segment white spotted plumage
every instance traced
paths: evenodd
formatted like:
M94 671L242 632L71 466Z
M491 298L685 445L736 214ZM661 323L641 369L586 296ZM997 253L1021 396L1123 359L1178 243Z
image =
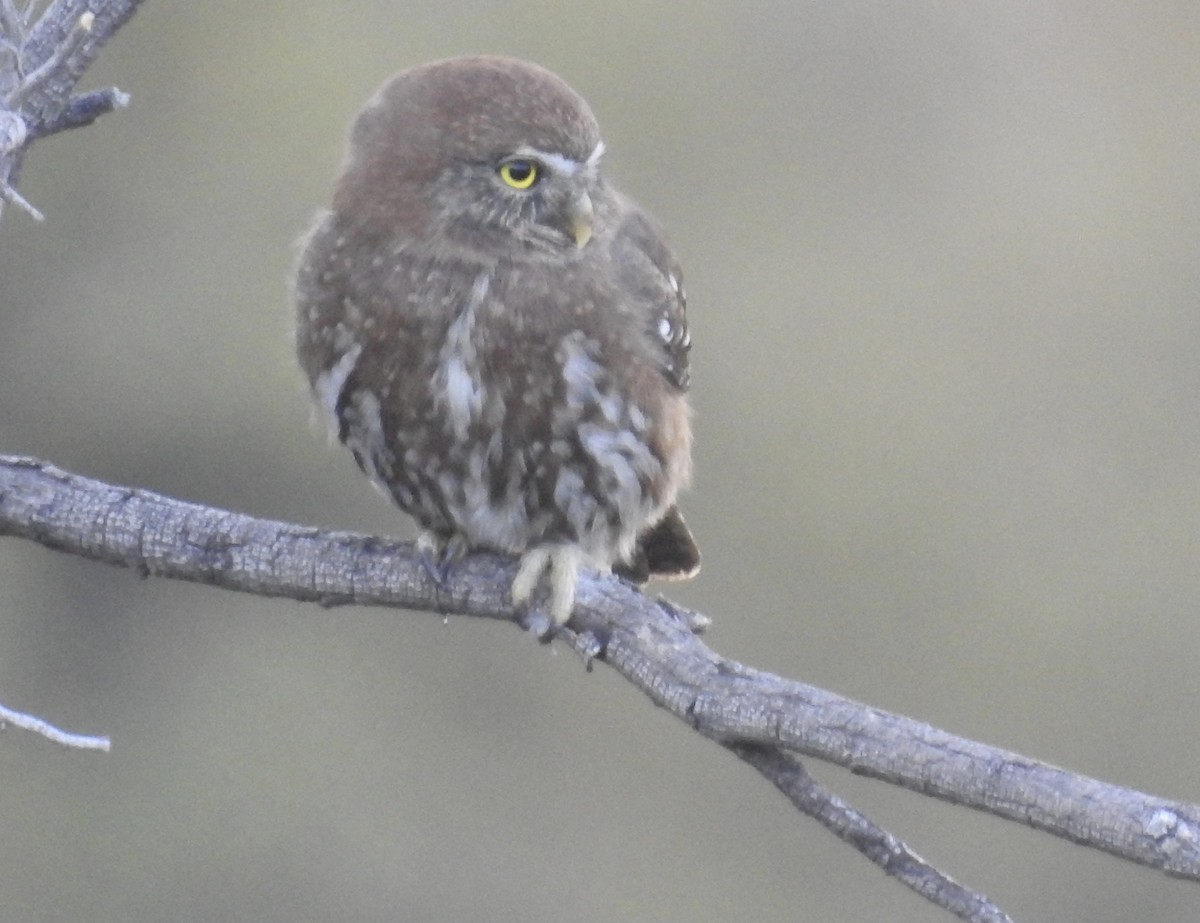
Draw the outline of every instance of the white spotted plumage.
M489 276L481 272L475 279L468 301L450 326L440 349L438 367L434 383L435 393L445 412L448 423L459 440L466 440L471 426L478 420L486 397L478 363L477 350L473 339L477 312L488 294Z

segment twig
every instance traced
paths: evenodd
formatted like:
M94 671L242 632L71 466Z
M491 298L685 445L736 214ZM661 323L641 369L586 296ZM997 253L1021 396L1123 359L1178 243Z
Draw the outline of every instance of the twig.
M795 756L775 749L727 742L726 748L756 769L782 792L798 810L816 820L837 837L855 848L889 875L938 906L965 920L981 923L1014 923L1011 918L987 898L962 886L921 858L902 841L882 828L816 781Z
M0 163L11 157L17 157L27 140L27 129L23 119L11 112L0 110ZM43 214L26 200L8 183L6 174L0 174L0 202L10 202L20 207L37 220L43 220Z
M76 734L62 730L35 716L13 710L0 703L0 727L9 724L40 735L53 742L74 749L109 751L111 747L111 740L107 737Z
M51 80L55 79L80 48L90 34L95 21L95 15L89 11L81 14L65 39L52 49L52 53L32 71L26 71L19 85L9 95L5 102L11 108L20 108L24 100L35 93L42 91Z
M0 42L15 55L19 55L19 47L16 43L18 38L24 34L25 24L24 17L14 8L12 0L0 0Z

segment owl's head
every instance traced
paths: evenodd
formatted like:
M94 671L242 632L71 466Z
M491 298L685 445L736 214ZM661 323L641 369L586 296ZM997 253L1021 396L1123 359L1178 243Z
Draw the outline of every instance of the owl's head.
M445 248L466 248L495 258L574 253L592 237L596 211L606 194L598 170L604 148L595 119L586 103L557 76L533 64L501 57L465 57L425 64L400 73L384 86L357 118L334 200L334 211L352 218L362 231Z

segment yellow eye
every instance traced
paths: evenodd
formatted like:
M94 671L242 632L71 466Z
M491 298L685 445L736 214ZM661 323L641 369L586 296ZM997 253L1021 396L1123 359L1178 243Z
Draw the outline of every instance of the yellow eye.
M524 190L531 188L540 177L540 167L535 161L524 158L514 158L503 163L499 169L499 173L504 182L515 189Z

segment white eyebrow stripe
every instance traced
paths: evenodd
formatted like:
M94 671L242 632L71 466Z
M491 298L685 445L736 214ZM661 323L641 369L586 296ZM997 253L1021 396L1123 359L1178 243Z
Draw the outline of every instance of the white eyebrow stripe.
M571 176L578 172L585 164L557 153L546 152L527 146L522 146L513 153L515 157L526 157L539 160L555 172Z
M557 153L542 151L529 146L522 146L513 153L515 157L527 157L539 160L556 172L569 176L573 176L585 167L594 169L605 152L605 145L601 140L596 146L585 161L581 162Z

